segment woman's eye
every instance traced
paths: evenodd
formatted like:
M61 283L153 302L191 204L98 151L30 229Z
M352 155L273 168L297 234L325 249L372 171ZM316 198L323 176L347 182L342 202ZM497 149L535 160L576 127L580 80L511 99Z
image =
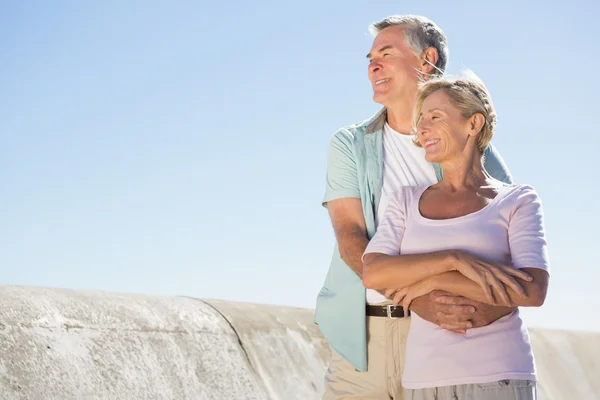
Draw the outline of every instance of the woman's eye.
M439 119L439 116L432 116L431 119L434 120Z

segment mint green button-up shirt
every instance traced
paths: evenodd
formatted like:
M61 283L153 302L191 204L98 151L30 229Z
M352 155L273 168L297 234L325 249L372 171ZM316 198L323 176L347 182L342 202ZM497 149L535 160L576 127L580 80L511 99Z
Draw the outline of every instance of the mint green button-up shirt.
M334 134L329 147L325 195L323 201L324 206L330 201L342 198L359 198L362 203L368 237L372 238L375 233L375 215L381 196L383 167L382 158L382 136L387 114L383 109L370 119L341 129ZM367 334L365 306L366 302L366 292L361 280L343 261L336 244L324 284L318 295L315 313L315 320L331 348L353 365L357 370L363 372L367 370ZM489 174L497 179L508 183L512 182L509 171L494 147L490 144L484 153L484 167ZM442 171L438 164L433 164L439 181L442 177Z

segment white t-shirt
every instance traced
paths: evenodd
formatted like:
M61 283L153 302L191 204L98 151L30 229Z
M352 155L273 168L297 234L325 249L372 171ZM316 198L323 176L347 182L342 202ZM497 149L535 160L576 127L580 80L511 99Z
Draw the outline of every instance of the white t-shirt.
M386 121L383 132L383 185L380 203L378 204L375 219L376 226L378 225L386 209L390 197L395 192L402 187L430 185L437 182L435 171L432 165L425 160L425 153L424 149L416 146L413 142L414 136L399 133L393 130ZM383 295L376 291L371 289L367 289L366 296L366 300L368 304L376 304L388 301Z
M502 189L488 205L479 211L460 217L442 220L424 219L419 210L419 199L427 187L401 189L393 197L375 235L364 253L382 253L390 255L407 254L419 254L448 249L462 250L487 260L511 264L516 268L539 268L548 271L549 265L544 229L541 201L533 188L527 185L509 185ZM406 348L406 355L402 383L405 388L416 389L455 385L484 383L508 379L535 380L535 364L527 330L517 310L485 327L469 329L465 335L448 331L423 319L413 312Z

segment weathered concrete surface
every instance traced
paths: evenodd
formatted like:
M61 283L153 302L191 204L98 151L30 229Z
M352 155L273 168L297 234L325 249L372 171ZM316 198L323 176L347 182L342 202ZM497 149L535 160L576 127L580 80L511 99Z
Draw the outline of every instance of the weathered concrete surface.
M263 386L247 360L235 333L219 313L201 301L187 298L166 298L25 287L0 286L0 398L7 400L18 399L70 400L97 399L125 400L142 399L268 399Z
M568 400L573 399L600 400L600 333L593 333L529 329L540 382L539 387L539 400Z
M293 308L218 301L207 301L216 308L228 319L239 336L251 363L272 400L305 399L318 399L324 388L324 374L329 353L329 348L313 321L313 314L311 310Z
M160 297L26 287L0 286L0 399L14 400L149 399L205 400L262 399L308 400L320 398L329 349L312 320L312 310L176 297ZM582 333L530 329L540 377L539 400L600 399L600 333Z

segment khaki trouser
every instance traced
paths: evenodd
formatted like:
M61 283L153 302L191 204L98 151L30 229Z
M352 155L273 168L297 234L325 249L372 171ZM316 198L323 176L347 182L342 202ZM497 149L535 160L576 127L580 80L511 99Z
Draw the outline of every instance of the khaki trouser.
M502 381L480 384L472 384L440 387L436 388L418 389L414 390L406 389L405 396L405 400L533 400L537 399L535 382L528 380L500 380Z
M410 318L401 318L371 317L367 316L367 322L368 334L367 338L368 342L368 368L367 372L359 372L349 363L333 350L325 379L325 392L322 400L362 399L367 400L404 400L401 379L404 365L406 341L410 324Z

